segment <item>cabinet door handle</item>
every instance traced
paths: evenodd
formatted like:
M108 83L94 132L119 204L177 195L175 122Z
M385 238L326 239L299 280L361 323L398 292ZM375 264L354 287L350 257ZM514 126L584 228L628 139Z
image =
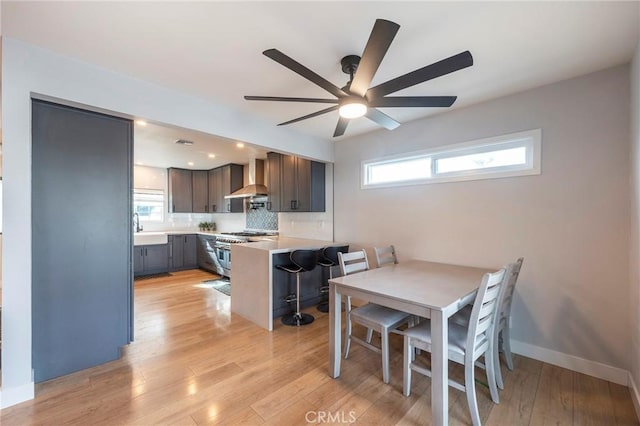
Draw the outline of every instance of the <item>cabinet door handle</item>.
M227 206L226 211L229 212L231 211L230 205L230 201L228 204L227 202Z
M217 211L217 206L216 204L212 204L212 211L215 212Z
M291 200L290 202L290 206L291 210L295 210L296 209L295 204L295 200Z
M269 210L273 209L272 208L272 202L270 201L268 201L266 205L266 209Z
M144 255L147 256L147 250L145 247L144 252L145 252Z
M175 212L175 204L173 204L172 208L172 212Z

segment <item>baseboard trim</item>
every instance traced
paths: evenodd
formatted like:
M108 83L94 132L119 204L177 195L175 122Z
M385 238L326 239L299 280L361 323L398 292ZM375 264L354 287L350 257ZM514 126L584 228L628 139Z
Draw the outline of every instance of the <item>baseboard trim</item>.
M629 371L575 356L540 347L517 341L511 340L511 350L515 353L574 371L612 382L620 385L629 386Z
M0 408L6 408L19 403L30 400L34 399L35 393L35 387L34 382L32 382L16 387L8 387L5 385L3 385L0 403Z
M629 372L628 376L628 380L632 401L633 401L637 417L640 419L640 392L634 380L633 375Z

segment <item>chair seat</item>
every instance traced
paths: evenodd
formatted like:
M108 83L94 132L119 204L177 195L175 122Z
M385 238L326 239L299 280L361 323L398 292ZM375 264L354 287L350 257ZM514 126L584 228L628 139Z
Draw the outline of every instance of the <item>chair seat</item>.
M401 322L410 316L410 314L390 308L371 303L369 303L362 306L352 309L351 314L352 319L357 322L361 319L366 322L376 323L381 325L383 327L388 328L393 326L399 322Z
M450 317L450 322L464 326L467 326L469 323L473 306L474 305L467 305Z
M464 356L465 351L468 328L454 323L449 322L448 342L449 346L449 352L458 354ZM422 348L431 352L431 329L430 320L424 320L419 324L404 331L401 333L411 338L417 340L415 345L416 347L427 346Z

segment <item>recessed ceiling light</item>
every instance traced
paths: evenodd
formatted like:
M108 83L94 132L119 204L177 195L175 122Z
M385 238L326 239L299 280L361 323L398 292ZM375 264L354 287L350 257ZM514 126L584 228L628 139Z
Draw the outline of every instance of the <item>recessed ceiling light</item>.
M137 164L135 165L140 165L140 166L144 165L144 163L139 161L135 163Z
M194 166L194 162L188 162L187 164L190 166Z
M245 146L244 143L240 142L239 142L235 145L239 148L243 148Z
M208 154L208 157L211 158L215 158L215 154L210 154L212 153Z
M143 120L136 120L135 123L141 126L146 126L147 124L147 122Z

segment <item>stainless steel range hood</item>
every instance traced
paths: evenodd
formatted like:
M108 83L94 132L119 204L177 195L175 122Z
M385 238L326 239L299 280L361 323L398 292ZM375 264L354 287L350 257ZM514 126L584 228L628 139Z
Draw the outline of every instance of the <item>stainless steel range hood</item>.
M226 199L237 198L243 198L267 196L268 192L267 188L264 184L264 161L259 159L254 159L249 162L249 184L229 195L225 196Z

